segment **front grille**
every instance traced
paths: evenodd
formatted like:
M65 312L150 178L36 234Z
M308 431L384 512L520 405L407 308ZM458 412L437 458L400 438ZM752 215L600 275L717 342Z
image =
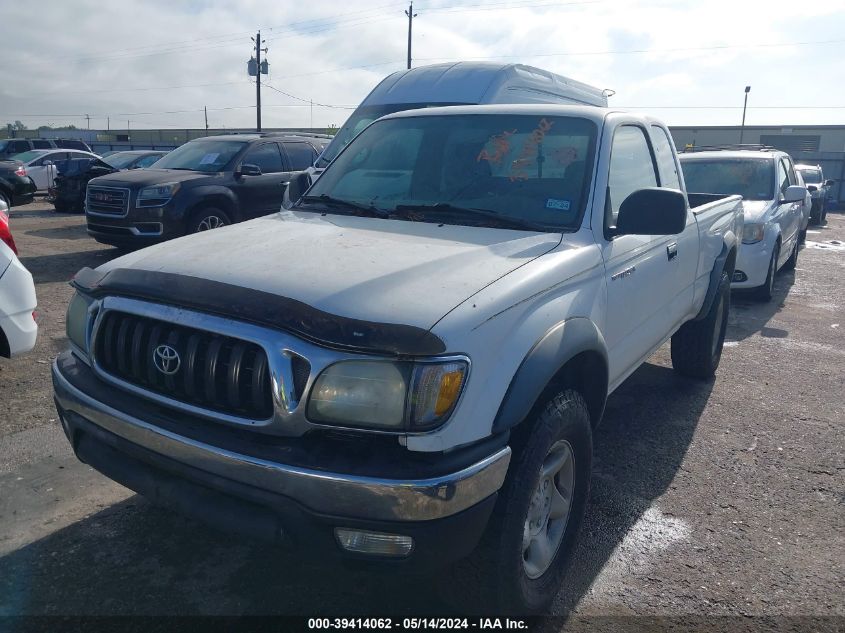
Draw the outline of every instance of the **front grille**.
M267 359L264 349L258 345L235 338L117 311L107 311L98 329L95 351L96 361L103 370L117 378L152 392L189 404L235 416L262 420L271 417L273 408ZM174 359L170 350L179 355Z
M91 213L120 216L124 216L128 213L129 195L128 190L118 188L94 186L88 185L86 192L86 210Z

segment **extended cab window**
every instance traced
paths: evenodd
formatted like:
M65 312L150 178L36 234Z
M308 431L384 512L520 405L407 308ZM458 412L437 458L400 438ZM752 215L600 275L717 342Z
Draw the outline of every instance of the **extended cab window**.
M652 155L643 130L639 126L625 125L617 128L612 143L607 194L605 204L606 226L615 226L621 203L634 191L644 188L657 186L657 179Z
M651 126L651 132L652 142L655 152L660 178L660 186L665 188L680 189L680 180L675 160L672 149L672 144L666 130L658 126Z
M275 143L268 143L249 150L244 157L241 164L249 164L258 166L261 170L263 174L272 173L276 173L284 171L278 145Z
M374 208L383 214L405 220L502 227L505 223L545 230L577 230L584 208L591 175L596 132L595 124L584 118L556 116L483 114L479 115L443 115L403 117L378 121L362 132L335 160L309 191L304 207L320 208L316 198L322 196Z

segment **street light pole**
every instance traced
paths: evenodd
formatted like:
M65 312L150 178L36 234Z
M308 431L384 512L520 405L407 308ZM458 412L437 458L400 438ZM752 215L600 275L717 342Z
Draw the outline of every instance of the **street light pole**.
M739 143L742 144L743 142L746 113L748 94L750 92L751 86L746 86L745 91L743 111L741 128L740 133L740 138Z

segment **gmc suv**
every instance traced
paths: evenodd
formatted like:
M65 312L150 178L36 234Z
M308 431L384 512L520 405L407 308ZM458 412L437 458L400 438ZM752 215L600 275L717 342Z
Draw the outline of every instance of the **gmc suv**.
M87 187L85 207L89 234L99 242L124 247L138 247L268 214L280 210L285 186L296 174L311 165L330 137L313 135L244 134L208 137L188 142L156 162L154 168L114 173L91 180Z

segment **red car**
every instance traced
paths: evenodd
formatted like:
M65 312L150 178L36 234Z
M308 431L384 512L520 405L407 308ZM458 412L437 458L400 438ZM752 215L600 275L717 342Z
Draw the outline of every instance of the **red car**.
M9 214L8 207L2 202L0 202L0 241L6 243L17 256L18 251L10 230L9 221Z

